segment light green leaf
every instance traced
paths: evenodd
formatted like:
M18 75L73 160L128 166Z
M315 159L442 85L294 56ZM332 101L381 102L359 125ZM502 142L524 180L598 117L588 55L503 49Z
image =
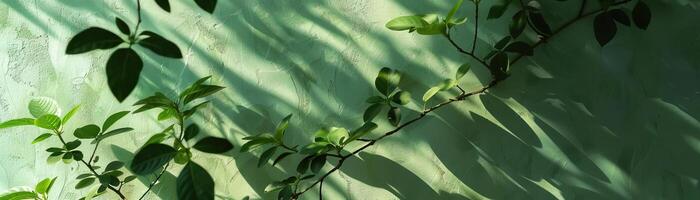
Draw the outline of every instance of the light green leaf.
M275 135L275 139L279 141L282 141L282 139L287 128L289 124L289 122L292 116L292 114L290 114L284 118L279 124L276 129Z
M63 116L62 121L65 124L72 118L79 109L80 107L80 105L78 105L74 106L67 114Z
M448 14L445 21L449 21L453 18L456 13L460 8L463 2L463 0L458 0L457 3L456 3Z
M391 30L398 31L408 30L411 29L422 28L429 25L421 16L417 16L415 15L413 16L403 16L395 18L386 23L386 27Z
M367 122L361 127L356 130L355 130L350 134L350 138L345 141L344 144L347 144L360 138L368 134L379 126L376 124L372 122Z
M409 103L411 99L410 93L405 91L400 91L398 92L392 96L392 101L396 103L401 105L405 105Z
M341 146L345 140L349 138L349 134L348 130L344 128L332 127L329 131L327 137L328 141L333 144L337 146Z
M61 119L57 116L52 114L48 114L38 118L34 121L34 125L35 125L41 128L52 130L57 130L61 125Z
M162 110L157 117L158 121L161 121L176 117L178 113L177 112L175 109L171 108L166 108Z
M47 194L50 190L53 184L56 179L56 177L52 178L47 178L39 182L35 187L35 192L39 193L40 194Z
M6 193L0 194L0 200L21 200L34 199L38 198L38 196L35 192L31 191L27 191L30 189L20 188L22 189L14 189ZM20 191L17 190L22 190Z
M50 98L46 97L38 97L31 100L30 101L28 105L29 113L30 111L31 115L37 118L48 114L59 115L61 111L56 101Z
M400 81L401 77L399 72L386 67L381 69L377 76L375 80L375 86L377 90L386 96L387 96L393 92L397 87Z
M102 126L102 130L105 131L107 130L115 123L129 113L129 111L120 111L122 112L118 112L111 115L106 119Z
M32 141L32 144L35 144L43 141L49 138L54 134L50 133L45 133L40 135Z
M421 28L417 28L416 30L418 34L425 35L432 35L443 34L445 33L447 29L446 25L444 21L440 20L438 16L434 14L430 14L428 15L424 15L423 18L427 23L428 21L428 25Z
M19 126L34 125L34 123L35 119L31 118L23 118L19 119L15 119L0 123L0 129L9 128Z
M439 86L441 91L445 91L450 89L456 86L457 82L456 80L452 79L446 79L441 82Z
M423 96L423 101L426 102L430 99L441 90L441 87L433 87L426 91L426 92Z
M190 151L186 148L181 148L177 153L174 158L175 163L180 164L184 164L188 163L191 159L192 155L191 151Z

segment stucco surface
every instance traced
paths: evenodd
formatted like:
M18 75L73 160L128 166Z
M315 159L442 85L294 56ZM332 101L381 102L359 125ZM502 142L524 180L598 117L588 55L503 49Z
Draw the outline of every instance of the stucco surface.
M513 67L512 77L487 93L444 108L363 152L325 182L323 195L329 199L700 199L700 23L700 5L690 0L649 1L654 17L648 32L621 26L617 38L601 49L593 37L591 19L585 20L560 34ZM172 1L172 13L163 12L151 1L144 1L144 30L156 31L178 44L185 57L180 60L163 58L141 49L137 51L148 54L138 87L124 103L118 103L108 91L104 67L109 51L97 51L80 55L64 55L69 37L92 25L116 31L113 20L117 15L132 25L135 21L135 1L104 0L92 1L2 0L0 7L0 121L27 116L26 104L33 96L49 96L59 101L64 111L77 104L83 105L68 130L89 123L101 123L109 113L133 109L132 103L157 91L172 95L197 78L212 75L213 83L227 87L195 120L211 135L227 137L239 148L245 136L273 130L274 124L291 112L294 116L287 140L292 143L306 144L316 129L329 126L356 127L361 124L365 98L375 94L372 80L382 66L401 70L405 75L401 86L412 93L411 109L420 110L422 92L446 77L450 77L461 63L473 61L457 53L444 38L388 31L383 24L393 17L417 13L446 13L452 5L448 0L417 1L393 0L275 1L221 1L213 15L201 11L190 1ZM0 192L18 186L29 186L46 177L59 176L58 182L51 194L51 199L77 199L86 191L74 191L75 176L87 169L77 165L45 164L46 148L59 142L52 141L31 146L31 140L42 132L33 128L16 128L0 131ZM215 176L217 197L221 199L273 199L262 191L268 182L282 179L294 171L297 157L285 161L278 167L255 168L258 154L234 152L224 155L195 154L194 158ZM118 125L135 127L136 131L111 140L98 150L101 160L126 159L150 136L167 125L155 120L157 113L147 112L129 116ZM483 21L478 53L485 56L489 46L508 30L502 20ZM552 2L542 3L553 26L557 26L576 12L564 8L578 5L578 1ZM477 89L489 80L488 71L474 62L474 68L460 84L468 90ZM174 199L174 176L167 174L150 199ZM124 187L132 200L143 191L148 177ZM461 45L470 45L473 28L468 24L456 32ZM459 12L472 20L473 5ZM318 199L317 191L313 190L303 199ZM388 122L380 121L380 130L389 130ZM403 118L415 117L416 111L406 111ZM436 98L443 100L454 94L444 93ZM491 1L483 1L485 9Z

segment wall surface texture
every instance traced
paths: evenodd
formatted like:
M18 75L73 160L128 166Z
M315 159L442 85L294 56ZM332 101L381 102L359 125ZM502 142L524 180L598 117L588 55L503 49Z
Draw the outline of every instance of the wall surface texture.
M576 24L536 50L534 55L512 67L512 77L486 93L446 107L351 159L324 184L324 196L333 199L700 199L700 16L700 4L687 0L647 0L653 11L652 24L646 32L630 27L620 27L617 38L602 49L594 39L591 18ZM467 90L478 89L489 80L488 71L472 60L457 53L444 38L388 31L384 23L396 16L425 13L448 13L452 0L367 0L299 1L248 0L220 1L214 15L203 12L190 0L172 0L172 14L160 10L153 1L144 1L144 30L154 30L178 44L184 55L181 60L158 57L143 49L136 50L148 54L138 87L124 103L118 103L107 88L104 66L110 52L96 51L79 55L64 55L68 40L79 31L93 25L116 31L113 21L117 15L132 25L135 21L135 0L1 0L0 8L0 121L27 116L27 101L38 95L57 99L64 111L77 104L83 107L68 128L88 123L101 123L109 113L136 109L130 104L159 90L171 95L198 78L212 75L213 83L227 87L195 120L211 135L227 137L239 148L243 137L273 130L276 123L289 113L295 115L287 140L292 143L305 144L311 141L313 132L322 127L336 126L355 127L361 124L366 97L374 95L373 78L382 66L398 69L405 74L401 86L412 93L411 111L402 112L406 119L417 115L423 91L453 74L460 64L471 61L475 65L460 84ZM31 186L45 177L60 177L51 195L52 199L78 199L86 191L76 191L74 177L87 169L75 164L46 164L46 148L59 142L53 141L32 145L31 140L42 132L32 127L0 130L0 192L18 186ZM196 154L194 158L215 176L217 199L272 199L273 195L262 192L266 185L294 171L297 158L285 160L279 167L255 167L260 152L244 153L234 151L225 155ZM155 120L157 113L153 111L129 116L119 124L134 127L136 131L112 139L98 150L103 160L118 158L128 160L135 150L165 125ZM481 19L483 28L478 40L477 54L485 55L493 44L505 34L508 26L503 21ZM579 1L543 1L543 8L554 27L575 14ZM461 46L471 45L474 6L466 2L459 15L469 17L469 25L460 27L455 33ZM174 175L167 174L148 199L174 199ZM124 189L132 199L141 194L149 178L133 182ZM441 93L434 102L445 100L456 93ZM313 190L303 199L318 199L318 190ZM387 121L380 121L380 130L390 130ZM493 1L482 1L485 9ZM170 173L179 173L177 166Z

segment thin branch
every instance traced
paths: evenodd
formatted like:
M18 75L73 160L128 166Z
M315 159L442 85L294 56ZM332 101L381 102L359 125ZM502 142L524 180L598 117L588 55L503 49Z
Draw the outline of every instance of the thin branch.
M581 5L577 16L580 16L578 17L582 16L585 10L586 4L587 4L587 0L582 0L582 4Z
M475 50L476 50L476 46L478 38L479 18L479 2L475 1L474 0L475 6L475 24L474 37L472 43L471 54L474 54Z
M438 109L455 102L464 100L468 97L483 93L487 90L495 86L505 79L494 79L487 85L477 90L468 93L464 93L457 96L423 111L416 117L400 125L392 130L385 133L381 136L373 140L369 140L366 144L346 155L341 158L335 166L310 185L303 190L293 195L295 199L312 188L316 185L321 183L334 172L340 169L346 159L350 158L381 140L420 120L432 112ZM597 10L588 12L569 21L553 32L550 36L550 38L580 20L596 13L604 11L602 8ZM452 40L448 32L446 35L449 41L462 53L473 57L486 66L489 66L487 64L473 54L465 51ZM534 48L544 43L545 39L542 39L532 46ZM613 6L622 4L632 1L630 0L625 0L613 4ZM520 55L510 63L514 64L524 56Z
M149 184L148 188L147 189L142 195L139 199L140 200L144 198L148 193L156 184L161 177L167 170L170 164L170 162L168 162L157 176L155 180Z
M322 188L323 186L323 182L322 180L319 184L319 199L322 200L323 200L323 195L322 190L323 192Z
M483 65L488 68L489 65L482 59L477 56L472 52L468 52L461 47L453 40L449 31L449 29L445 36L447 38L451 45L455 47L460 53L467 55L473 58Z
M136 35L140 26L142 22L141 5L141 0L136 0L137 4L137 24L135 27L134 33L133 31L134 36Z

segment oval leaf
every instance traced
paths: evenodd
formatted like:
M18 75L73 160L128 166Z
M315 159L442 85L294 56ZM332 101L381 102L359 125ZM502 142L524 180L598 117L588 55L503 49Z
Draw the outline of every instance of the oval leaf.
M92 124L88 125L75 129L74 134L75 137L81 139L91 139L97 137L97 136L100 132L100 128L96 125Z
M386 28L396 31L400 31L412 29L423 28L429 25L421 16L402 16L393 19L386 23Z
M102 126L102 130L105 131L109 129L112 125L125 116L130 112L128 111L120 111L122 112L118 112L111 115L106 119Z
M260 167L267 163L269 160L275 153L277 149L277 146L273 146L275 147L272 147L263 152L260 157L258 162L257 167Z
M365 122L372 121L381 111L385 104L377 103L372 105L366 109L363 115L363 119Z
M121 102L133 91L137 84L139 79L139 76L143 67L143 62L137 53L133 50L129 48L123 48L115 51L110 57L107 62L106 70L109 88L118 101Z
M613 20L612 16L608 13L601 13L595 17L594 22L594 31L596 39L600 45L600 46L604 46L612 40L616 34L617 28Z
M140 34L143 35L150 36L137 42L138 44L146 48L159 55L172 58L182 58L182 54L176 44L153 32L147 31Z
M214 137L206 137L196 143L193 147L198 150L203 152L212 153L223 153L233 149L233 146L227 139Z
M60 113L60 109L57 102L54 100L50 98L46 97L37 97L39 98L35 98L31 99L28 105L28 108L31 115L37 118L48 114L59 115Z
M396 107L392 107L389 111L387 117L388 121L394 126L398 126L400 123L401 119L400 108Z
M41 135L36 138L32 141L32 144L35 144L45 140L49 138L54 134L51 133L45 133Z
M326 157L325 155L321 155L316 157L311 161L310 168L313 173L318 173L326 163Z
M170 5L169 0L156 0L156 2L159 7L167 12L170 12Z
M34 125L38 126L38 127L51 130L55 130L59 128L61 125L61 119L57 116L52 114L48 114L38 118L34 121Z
M195 0L195 3L202 9L210 13L213 13L215 9L217 2L217 0Z
M160 168L168 162L174 157L176 153L175 149L167 145L161 144L155 143L157 144L150 144L139 150L135 155L130 167L134 174L141 175L146 175L152 173Z
M107 30L100 28L96 27L92 27L82 31L73 37L69 42L66 50L66 54L78 54L87 52L98 49L109 49L115 47L124 42L119 36Z
M633 19L635 24L638 28L646 30L651 20L651 11L647 4L642 1L638 1L638 2L633 9L632 13Z
M120 31L124 34L129 35L130 33L130 29L128 25L123 20L118 17L115 18L115 23Z
M182 170L177 178L177 193L178 199L197 200L213 200L215 192L214 191L214 181L210 174L203 168L195 162L189 162Z
M422 98L424 102L426 102L430 99L441 90L441 87L433 87L424 93L423 98Z

